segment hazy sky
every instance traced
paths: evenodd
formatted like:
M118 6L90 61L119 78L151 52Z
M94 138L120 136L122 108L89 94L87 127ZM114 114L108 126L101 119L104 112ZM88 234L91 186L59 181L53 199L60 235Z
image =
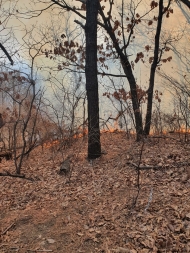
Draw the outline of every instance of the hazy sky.
M20 19L20 21L12 20L12 25L16 27L16 34L17 38L21 43L21 38L26 33L25 29L30 30L32 26L41 28L36 31L33 35L37 42L42 34L40 30L45 33L46 26L50 26L47 31L47 36L50 30L53 36L60 36L61 32L65 32L64 28L67 23L68 26L68 20L63 18L58 11L51 12L47 11L36 18L30 19ZM174 12L169 19L164 18L164 29L162 34L165 38L170 35L171 37L178 32L182 32L183 27L185 27L186 20L184 16L178 6L174 6ZM143 87L147 86L149 78L149 69L145 68L142 63L138 63L135 67L136 76L138 77L137 81L139 85ZM145 45L146 42L149 43L149 34L143 33L141 29L139 29L139 34L141 31L143 36L138 39L134 40L134 42L131 46L129 52L135 55L130 58L134 58L136 53L137 53L137 49L143 51L144 47L140 49L141 45ZM163 65L165 71L176 73L176 69L180 69L179 67L179 63L176 57L173 56L172 62ZM39 10L43 5L36 5L32 7L31 1L27 0L19 0L19 4L18 9L20 10L26 8L32 9L34 7ZM143 5L139 5L138 11L141 16L144 13L145 9L149 9L150 0L143 0ZM39 64L43 64L49 63L49 60L45 59L43 55L37 62ZM187 40L190 39L185 35L181 42L180 47L182 44L188 46ZM156 80L157 86L164 91L164 87L161 88L159 79L157 76ZM120 1L117 0L114 4L120 6ZM72 17L69 22L72 28L73 21ZM155 15L157 14L158 8L155 9ZM80 3L76 1L72 1L75 4ZM50 25L54 22L55 27ZM187 25L185 29L190 29ZM154 30L152 34L154 37ZM101 4L104 4L103 0ZM167 54L170 55L170 52ZM61 76L61 73L58 75ZM71 2L71 0L67 1ZM128 1L124 1L125 3Z

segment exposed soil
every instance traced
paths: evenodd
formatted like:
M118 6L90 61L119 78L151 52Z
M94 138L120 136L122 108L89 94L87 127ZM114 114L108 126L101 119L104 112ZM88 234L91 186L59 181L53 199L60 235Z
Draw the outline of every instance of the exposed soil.
M190 252L190 143L179 141L178 135L169 135L158 138L151 137L142 142L137 143L132 139L128 140L124 133L105 133L101 135L102 146L106 154L92 162L86 159L86 140L79 139L62 154L56 150L56 146L45 148L43 153L41 147L36 148L24 164L21 173L35 180L31 181L21 178L15 178L7 176L0 178L0 253L24 252L83 253L94 253L98 252L105 253L123 252L132 253L151 253ZM70 154L72 173L69 183L68 176L58 174L60 163ZM15 172L13 161L3 160L0 165L0 173L7 169L11 174ZM142 170L138 171L139 162ZM142 160L139 159L142 150ZM140 179L138 185L138 174Z

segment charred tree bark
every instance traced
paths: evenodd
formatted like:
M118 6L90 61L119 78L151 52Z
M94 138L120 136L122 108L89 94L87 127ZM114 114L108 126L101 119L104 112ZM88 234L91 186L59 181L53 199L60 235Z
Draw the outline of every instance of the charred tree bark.
M99 0L86 0L86 23L85 27L86 43L86 64L85 68L86 80L86 86L88 105L88 158L93 159L97 158L101 156L100 130L99 125L99 102L98 89L97 66L97 24L98 6Z
M153 93L154 89L155 79L155 74L157 66L159 62L159 54L160 36L162 23L163 13L164 15L163 8L163 0L160 0L159 3L159 12L157 26L155 38L154 57L153 61L151 66L149 83L148 94L147 106L146 117L145 125L144 130L144 134L149 136L151 123L152 113Z

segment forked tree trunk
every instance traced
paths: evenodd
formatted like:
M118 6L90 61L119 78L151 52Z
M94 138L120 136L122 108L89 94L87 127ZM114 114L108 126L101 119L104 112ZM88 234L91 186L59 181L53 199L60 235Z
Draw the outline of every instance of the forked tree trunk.
M88 158L93 159L97 158L101 156L100 130L99 125L99 102L98 89L97 66L97 24L98 6L99 0L86 0L86 23L85 27L86 41L86 64L85 68L86 80L86 86L88 105Z

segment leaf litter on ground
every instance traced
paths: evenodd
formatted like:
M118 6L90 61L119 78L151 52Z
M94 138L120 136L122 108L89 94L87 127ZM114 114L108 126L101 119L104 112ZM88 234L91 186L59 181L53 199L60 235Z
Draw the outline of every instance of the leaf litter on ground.
M106 253L119 252L135 253L190 252L190 154L189 143L180 142L177 138L146 138L143 148L142 158L139 164L142 142L137 142L132 138L128 140L124 133L105 133L101 135L102 146L106 154L90 163L86 158L87 140L78 139L67 149L61 152L47 148L42 153L40 147L36 148L25 162L21 172L28 177L34 178L34 181L28 181L21 178L0 177L0 253L21 252L41 252L68 253L81 252L85 253L96 252ZM71 160L72 173L69 183L65 176L58 173L61 161L69 156ZM14 165L12 161L3 161L0 165L0 172L6 169L14 174ZM133 164L139 165L140 174L139 189L137 180L138 168ZM133 203L138 193L136 204Z

